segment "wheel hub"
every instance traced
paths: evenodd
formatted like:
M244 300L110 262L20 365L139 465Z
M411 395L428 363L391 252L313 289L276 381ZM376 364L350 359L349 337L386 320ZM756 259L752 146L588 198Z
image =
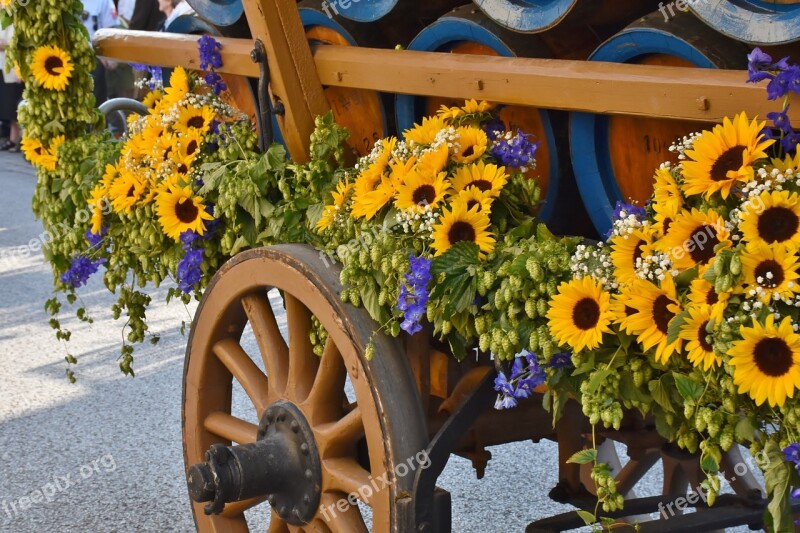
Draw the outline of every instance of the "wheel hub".
M213 445L206 453L206 463L193 465L188 469L187 480L191 499L196 502L212 502L205 506L205 514L219 514L224 508L225 504L265 496L272 507L284 521L292 525L303 525L309 523L315 515L320 501L322 475L319 455L313 433L305 417L298 407L289 402L279 401L270 406L264 413L261 419L255 443L235 446Z

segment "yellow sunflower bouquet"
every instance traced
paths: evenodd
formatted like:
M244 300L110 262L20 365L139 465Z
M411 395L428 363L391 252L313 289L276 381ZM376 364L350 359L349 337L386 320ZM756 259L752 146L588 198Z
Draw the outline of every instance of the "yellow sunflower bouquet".
M564 376L579 393L580 404L591 423L619 429L625 409L639 409L667 440L699 456L707 477L702 486L714 499L719 489L723 453L740 443L759 455L770 497L769 521L776 531L793 530L789 487L800 484L795 467L800 468L800 283L800 139L788 124L785 106L783 112L770 114L774 127L742 113L710 129L684 138L671 147L676 161L664 164L655 172L653 196L645 207L618 203L612 228L605 243L579 246L571 258L572 279L561 283L547 313L550 330L563 350L571 352L575 371ZM761 61L762 74L778 77L785 62L773 64ZM760 51L751 56L751 74L759 72L753 61Z

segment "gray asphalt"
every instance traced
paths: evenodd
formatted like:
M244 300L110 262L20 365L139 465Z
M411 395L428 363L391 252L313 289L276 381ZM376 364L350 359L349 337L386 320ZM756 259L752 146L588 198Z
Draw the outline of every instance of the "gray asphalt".
M55 340L42 303L52 295L51 271L39 251L27 257L16 252L43 232L31 212L30 201L35 181L32 170L19 154L0 153L0 186L4 192L0 214L0 460L0 532L188 532L194 529L184 482L180 423L181 379L185 339L179 330L182 320L191 321L192 308L163 303L164 290L156 291L148 319L152 330L163 335L159 347L144 346L136 353L136 379L125 377L117 369L120 330L107 311L113 300L97 277L79 292L96 323L88 327L62 312L64 325L74 331L68 350L80 359L75 386L65 379L64 346ZM476 480L469 461L453 457L439 483L453 495L453 531L469 533L522 531L530 521L569 509L548 500L547 493L557 480L556 448L552 442L515 444L490 448L494 456L482 481ZM258 508L259 526L263 527L266 510ZM658 479L652 475L650 486Z

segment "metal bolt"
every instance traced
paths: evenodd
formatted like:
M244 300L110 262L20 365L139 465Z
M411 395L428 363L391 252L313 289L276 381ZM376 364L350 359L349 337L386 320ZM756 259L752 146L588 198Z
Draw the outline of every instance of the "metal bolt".
M298 433L300 428L299 423L295 420L294 419L291 423L291 428L294 433Z
M304 494L303 498L303 502L306 504L309 504L310 502L310 497L308 494Z
M418 532L421 533L431 533L432 531L432 527L430 523L428 522L424 522L418 526Z
M269 495L268 498L270 505L274 507L276 502L276 496L274 495Z
M302 517L299 509L295 508L294 508L292 512L293 515L297 520L302 521Z
M284 506L282 506L279 512L279 516L280 514L281 518L286 519L288 516L289 510L288 512L288 507Z
M307 443L302 443L300 447L301 453L304 455L308 455L309 453L309 447Z
M313 472L309 469L308 468L305 472L305 477L310 480L313 476Z

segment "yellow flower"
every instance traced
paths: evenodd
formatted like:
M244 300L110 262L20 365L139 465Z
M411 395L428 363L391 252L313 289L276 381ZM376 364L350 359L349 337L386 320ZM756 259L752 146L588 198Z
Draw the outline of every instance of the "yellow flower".
M389 176L396 189L403 185L408 174L412 173L416 164L416 157L411 157L405 162L395 156L389 165L390 167Z
M729 238L730 234L726 227L723 219L715 212L711 210L705 213L693 209L679 214L671 225L667 234L658 244L659 249L669 254L675 268L685 270L697 265L701 266L711 264L719 251L732 246Z
M680 349L682 342L680 338L669 345L667 337L670 323L681 310L675 287L673 278L667 274L659 287L648 281L639 280L633 284L628 292L629 298L628 306L636 310L634 314L630 316L625 324L633 334L637 335L637 339L645 351L656 347L655 358L662 363L666 363L674 352Z
M453 186L456 193L471 187L476 188L483 192L487 193L493 198L499 196L508 179L508 175L505 172L505 167L498 167L493 164L486 164L481 161L475 164L464 166L458 168L453 179Z
M42 152L40 159L40 165L47 170L52 172L56 170L58 159L57 151L60 146L64 144L65 140L65 135L61 135L54 138L51 142L50 147Z
M356 180L354 187L355 191L353 199L352 215L357 218L363 218L370 220L385 206L392 200L395 194L396 190L392 181L389 177L384 177L375 184L372 190L367 189L367 184L363 175Z
M761 301L768 304L775 299L787 299L800 292L800 286L797 282L799 276L797 272L798 266L798 260L796 255L778 247L761 246L744 252L741 257L745 285L744 290L749 291L754 291Z
M712 370L722 364L722 358L715 353L713 345L713 332L707 330L712 319L710 306L704 305L702 306L693 306L688 309L689 316L681 327L679 337L686 342L685 349L689 360L693 365L706 371Z
M178 120L173 127L176 132L186 134L199 131L202 135L208 132L216 115L212 109L206 106L200 108L192 106L188 106L180 109Z
M794 156L786 154L783 160L776 158L772 158L771 161L772 166L776 168L780 173L785 174L787 170L791 169L795 174L799 168L800 170L800 150L796 151Z
M415 124L413 128L409 129L404 132L404 138L409 144L424 145L428 145L433 144L439 132L447 127L444 118L439 116L423 118L421 125Z
M740 113L732 121L726 117L721 125L716 125L712 131L704 131L700 137L695 140L692 149L685 152L688 160L683 163L684 191L688 196L702 194L707 198L719 191L723 198L727 198L735 182L746 182L752 180L754 176L753 164L760 159L768 157L764 150L773 144L773 140L762 141L763 137L762 131L766 123L755 120L749 122L745 113Z
M31 71L39 85L50 90L63 91L67 86L72 75L74 68L70 56L67 52L56 46L42 46L34 51L31 62Z
M341 181L337 185L336 191L332 191L333 203L325 207L321 217L316 226L317 231L322 231L328 228L333 222L338 212L345 206L348 195L353 190L353 184Z
M404 185L399 187L395 204L398 209L415 212L422 212L432 210L439 206L444 201L450 187L446 173L442 172L437 175L429 175L412 172L406 176Z
M631 233L627 235L614 237L611 241L611 261L614 266L614 275L619 283L625 285L632 283L637 279L639 279L636 273L637 260L651 254L651 248L652 238L648 231L643 228L635 230Z
M42 158L47 156L47 150L40 140L28 137L23 137L21 143L21 148L27 160L36 166L42 166Z
M101 184L97 184L92 190L88 201L92 214L90 231L94 234L99 235L102 229L104 213L107 209L109 203L107 198L108 190Z
M419 173L427 173L432 175L436 175L447 167L450 155L450 151L446 144L442 144L438 149L429 151L420 157L417 165Z
M160 103L162 105L168 107L179 103L188 93L190 89L189 84L189 77L185 69L179 66L174 69L170 78L170 86L165 89L165 93Z
M134 172L124 172L117 178L111 186L109 192L109 196L111 200L111 204L115 211L119 213L128 213L137 202L141 199L145 189L145 184Z
M800 388L800 335L794 332L791 318L786 316L776 328L773 315L769 313L763 326L757 321L749 328L743 325L739 328L743 340L735 342L730 350L730 364L734 367L733 378L740 394L748 393L758 406L767 401L771 407L782 407L788 398L793 398L796 389Z
M665 168L661 168L656 171L654 178L654 189L652 206L655 212L676 213L680 212L683 206L683 200L679 186L674 177L670 169Z
M480 128L464 126L457 129L458 140L456 142L456 148L454 149L453 158L457 163L469 164L474 162L481 158L486 151L488 143L488 138L485 132Z
M575 279L568 282L563 282L558 288L558 292L550 302L550 308L547 313L548 325L551 333L561 345L567 345L576 352L586 349L594 349L601 345L603 333L611 333L610 325L612 318L609 305L610 297L608 293L604 291L601 284L590 277L585 277L579 280Z
M190 230L200 235L204 234L206 230L204 221L214 219L207 211L202 198L193 195L189 187L174 189L162 189L156 199L156 212L163 230L166 235L178 241L182 233Z
M476 187L467 187L467 188L459 192L455 199L465 202L468 211L477 206L479 212L490 213L494 198L487 192L482 191Z
M612 296L610 306L610 310L613 323L619 325L623 332L633 334L629 323L632 316L636 314L637 310L629 306L630 298L630 286L620 288L620 293Z
M729 291L722 294L717 293L713 284L701 277L691 281L690 290L688 297L693 307L706 306L710 308L710 316L718 322L722 321L724 312L731 294Z
M437 224L433 226L434 241L432 245L436 256L441 255L457 243L464 241L476 243L480 250L480 256L484 257L494 249L495 239L488 230L490 223L488 215L483 212L479 212L477 206L469 210L464 202L456 200L452 206L452 211L445 208Z
M739 228L748 248L761 246L782 245L792 250L800 249L800 195L785 191L763 191L756 199L751 199L743 205Z
M148 109L153 110L161 101L165 94L159 89L151 91L143 98L143 103Z
M466 101L464 107L449 107L442 105L439 110L437 116L445 119L452 120L456 119L468 114L484 113L494 108L494 105L484 101L478 102L474 99Z

